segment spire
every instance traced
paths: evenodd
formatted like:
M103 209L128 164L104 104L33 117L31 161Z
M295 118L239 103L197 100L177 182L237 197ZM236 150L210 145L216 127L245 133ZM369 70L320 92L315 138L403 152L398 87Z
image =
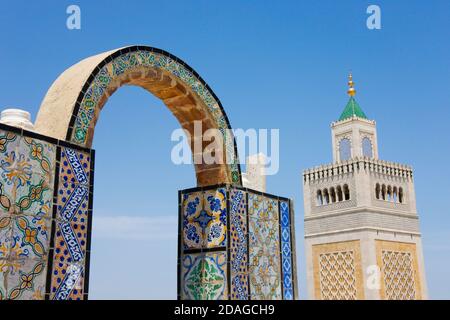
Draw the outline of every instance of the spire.
M367 119L367 117L359 105L356 101L354 97L356 93L352 76L351 72L348 77L348 88L347 92L350 97L348 102L346 106L339 119L339 121L351 118L354 116L365 119Z
M348 77L348 87L349 87L347 92L350 97L351 97L355 96L356 92L356 90L354 88L354 83L352 79L352 73L350 73Z

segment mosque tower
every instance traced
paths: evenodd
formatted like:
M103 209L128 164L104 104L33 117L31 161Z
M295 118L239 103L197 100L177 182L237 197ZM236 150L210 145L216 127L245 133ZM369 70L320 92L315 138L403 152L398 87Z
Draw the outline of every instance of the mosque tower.
M303 174L305 245L307 269L308 295L310 299L427 299L427 291L424 263L414 187L413 170L409 165L379 160L376 121L369 120L355 99L356 92L351 73L348 83L349 100L339 119L331 124L333 156L333 163L319 166L305 170Z

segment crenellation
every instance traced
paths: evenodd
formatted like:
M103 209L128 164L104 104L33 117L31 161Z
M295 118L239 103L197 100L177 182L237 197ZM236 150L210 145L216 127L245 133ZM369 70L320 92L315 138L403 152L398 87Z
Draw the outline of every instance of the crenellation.
M303 175L305 183L309 181L318 180L328 177L333 177L339 175L362 170L370 172L372 174L381 174L387 177L401 177L412 181L413 175L412 167L410 166L394 162L390 162L383 160L364 158L356 158L342 162L334 163L318 166L304 170Z

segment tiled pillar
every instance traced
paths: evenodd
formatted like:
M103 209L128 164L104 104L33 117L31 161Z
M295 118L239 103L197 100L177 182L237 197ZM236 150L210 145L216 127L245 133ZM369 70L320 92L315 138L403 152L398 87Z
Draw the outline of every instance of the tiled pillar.
M269 300L294 299L296 287L295 265L295 252L292 241L293 237L292 214L290 207L290 200L252 190L230 185L199 188L180 191L179 196L179 227L178 298L189 300Z
M91 225L93 185L93 150L85 149L51 138L18 128L0 124L0 289L0 299L40 300L45 299L87 299L90 237Z

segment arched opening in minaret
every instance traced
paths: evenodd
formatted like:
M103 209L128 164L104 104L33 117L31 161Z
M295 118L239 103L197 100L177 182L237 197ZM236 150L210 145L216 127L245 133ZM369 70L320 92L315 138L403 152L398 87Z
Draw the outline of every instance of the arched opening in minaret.
M326 205L330 203L330 199L328 191L328 189L324 189L323 192L324 204Z
M388 186L387 191L387 201L391 202L392 200L392 187L390 186Z
M322 192L323 191L319 190L317 192L316 202L317 200L317 205L319 206L323 205L323 199Z
M346 183L343 187L344 191L344 199L346 200L350 200L350 192L349 188L347 184Z
M332 187L330 189L330 194L331 202L334 203L336 202L336 194L335 189L336 188Z
M342 201L343 201L343 192L341 186L337 186L336 190L337 194L337 197L339 202Z
M397 187L394 187L393 190L393 202L397 203L398 201L398 194Z
M342 140L341 138L339 145L339 149L340 161L345 161L350 159L351 157L351 144L349 139L347 138L343 138Z
M399 191L399 203L403 203L404 201L404 197L403 190L400 186Z
M362 146L363 156L368 158L372 158L373 156L372 144L371 140L367 137L364 137L362 141Z

